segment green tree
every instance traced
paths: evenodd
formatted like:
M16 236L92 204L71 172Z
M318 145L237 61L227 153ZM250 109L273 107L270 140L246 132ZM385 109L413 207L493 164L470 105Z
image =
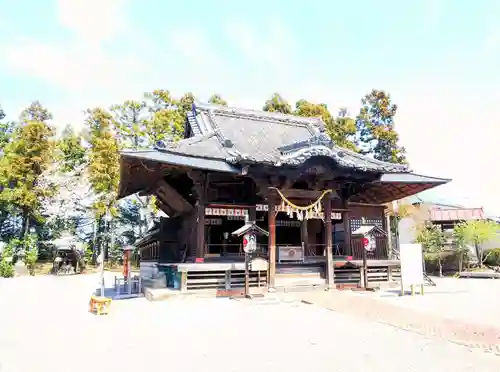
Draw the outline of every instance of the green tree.
M189 93L179 100L174 99L168 90L156 90L145 94L150 115L149 119L145 124L144 133L148 146L154 145L159 141L176 141L182 138L184 133L185 116L188 105L190 110L193 100Z
M485 260L486 259L482 245L495 237L500 232L499 226L496 222L488 220L475 220L473 221L469 221L462 223L460 228L461 238L464 242L470 244L474 246L478 261L480 267L482 267Z
M217 94L213 94L209 99L209 103L224 106L228 106L227 101L221 98L221 96Z
M6 145L9 143L13 133L15 129L15 122L3 121L4 120L6 116L4 111L0 105L0 157Z
M89 129L90 135L89 174L89 182L96 198L94 205L95 213L97 217L101 217L113 209L116 201L119 179L119 155L118 142L114 134L115 128L112 115L107 111L101 108L87 109L85 123Z
M405 151L404 147L399 146L399 137L394 127L394 120L397 110L397 105L392 103L390 95L381 90L373 89L370 93L366 94L361 101L362 105L360 112L356 119L356 123L359 140L359 147L362 153L373 155L375 159L401 164L406 163Z
M460 223L455 225L453 231L453 236L455 245L455 249L459 260L458 264L460 273L463 269L463 263L465 258L467 258L469 250L468 246L467 237L467 223Z
M123 104L117 105L113 105L111 109L115 117L115 123L117 127L119 141L122 148L129 148L136 149L149 145L144 142L146 141L148 132L147 128L149 116L147 109L146 102L140 102L131 100L127 100Z
M90 144L88 174L89 182L94 195L94 201L92 207L94 214L97 228L94 249L94 255L100 250L106 256L106 244L108 244L110 239L109 233L111 221L107 221L105 216L112 216L116 215L116 203L119 180L119 148L117 139L115 135L116 127L111 113L101 108L95 108L86 110L86 116L85 123L89 131L90 136L89 140Z
M64 172L71 172L80 168L86 164L86 153L87 151L83 144L83 139L81 135L76 134L72 126L67 124L62 133L62 136L57 145L57 149L59 150L59 159L61 166L61 170Z
M195 97L192 92L188 92L183 95L177 102L178 109L184 121L186 114L186 113L192 110L192 107L195 101Z
M347 148L354 151L359 151L355 143L354 138L356 134L356 120L349 116L347 109L341 108L338 113L337 117L333 118L332 123L326 123L326 130L334 142L341 147Z
M440 277L443 276L442 265L442 257L446 240L442 231L440 227L436 225L430 224L425 224L418 232L416 241L422 245L425 259L437 262Z
M52 118L50 113L36 100L26 109L22 112L20 123L13 134L11 140L4 149L4 155L0 162L0 184L3 185L3 190L0 194L0 201L10 205L21 212L23 221L23 227L21 231L21 239L25 236L29 228L31 218L42 222L41 208L45 199L54 195L56 191L55 186L47 184L45 174L53 163L54 157L54 129L46 122Z
M356 127L354 119L350 118L347 113L347 110L343 109L339 111L339 116L336 118L332 115L328 109L327 105L323 103L315 104L305 100L300 100L296 102L296 109L294 112L295 115L306 117L320 117L325 124L325 130L335 144L339 146L353 150L357 150L355 145L351 138L353 138L356 132Z
M292 114L292 108L290 104L279 94L278 93L274 93L271 98L266 101L263 107L263 111L274 112L279 112L285 114Z

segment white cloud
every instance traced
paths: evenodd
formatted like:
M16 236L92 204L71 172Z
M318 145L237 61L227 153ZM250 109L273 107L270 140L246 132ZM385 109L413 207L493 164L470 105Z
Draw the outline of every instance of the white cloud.
M95 105L106 105L113 101L128 98L135 90L138 80L147 73L147 65L138 58L142 54L132 50L115 53L108 52L107 43L119 37L125 37L131 41L131 45L142 45L135 42L138 36L132 33L128 24L125 8L126 0L58 0L57 19L67 32L69 36L57 42L24 37L13 38L3 47L5 56L2 62L10 72L25 77L31 77L58 89L64 93L61 101L52 106L58 126L68 123L81 123L83 108Z
M124 10L127 4L127 0L58 0L58 21L65 27L73 32L76 37L87 44L94 45L110 40L121 32L127 31L128 23L126 13Z
M53 44L45 43L34 40L25 40L9 46L5 52L6 62L10 70L21 74L38 78L67 90L71 93L87 89L104 89L116 84L120 84L123 70L132 71L141 67L136 61L131 59L119 60L109 55L100 46L94 46L90 51L87 45L76 42L68 44Z
M299 59L297 55L297 46L288 28L279 19L275 19L266 27L258 29L244 22L230 22L226 27L226 34L233 42L236 48L244 59L251 65L250 67L257 70L261 78L268 79L268 75L272 75L274 82L281 85L289 79L293 72L297 70L298 66L296 64Z

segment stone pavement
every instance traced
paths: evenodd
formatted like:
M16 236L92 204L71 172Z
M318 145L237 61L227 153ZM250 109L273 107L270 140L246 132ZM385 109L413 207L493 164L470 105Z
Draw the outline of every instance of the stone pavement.
M370 296L369 292L335 291L327 292L305 293L297 295L303 302L323 307L341 313L348 314L384 324L430 337L439 338L465 346L477 349L500 356L500 328L478 324L469 323L464 321L448 319L430 313L422 312L409 308L400 307Z
M237 301L221 298L190 298L150 302L143 298L137 299L113 301L110 315L99 317L87 313L89 296L98 282L98 276L85 276L0 279L0 320L0 372L133 372L166 370L180 372L202 371L207 372L301 372L305 370L315 372L499 372L500 358L435 338L431 338L359 317L332 311L316 306L306 305L288 295L286 299Z

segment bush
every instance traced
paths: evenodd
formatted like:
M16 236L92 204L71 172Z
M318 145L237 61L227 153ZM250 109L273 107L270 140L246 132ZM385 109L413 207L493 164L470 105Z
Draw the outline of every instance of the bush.
M33 276L35 275L36 264L38 260L38 252L37 239L35 235L30 234L26 236L23 242L25 252L23 259L25 263L30 275Z
M494 249L489 250L484 254L485 258L484 264L488 265L493 266L500 266L500 248L496 248Z
M35 275L36 264L38 260L38 250L35 248L30 248L26 253L24 257L24 263L25 263L30 275L33 276Z
M13 264L5 259L1 259L3 260L0 260L0 277L6 278L10 278L14 277L14 269Z

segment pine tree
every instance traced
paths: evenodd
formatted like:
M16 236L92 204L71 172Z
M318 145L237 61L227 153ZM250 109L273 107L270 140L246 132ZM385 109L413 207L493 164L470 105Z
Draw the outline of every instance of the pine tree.
M3 186L3 190L0 194L0 200L21 212L23 223L21 238L25 237L30 225L30 220L33 218L39 221L44 220L41 216L41 210L44 200L56 194L56 186L47 184L44 172L48 171L54 160L54 140L55 130L47 123L53 116L36 100L26 109L22 112L19 125L15 130L9 143L5 146L4 155L0 164L0 182Z
M362 107L356 121L359 139L359 147L362 153L371 155L376 159L388 162L406 164L405 147L398 146L399 138L394 126L394 119L397 110L397 106L391 102L390 95L383 91L374 89L362 99Z

